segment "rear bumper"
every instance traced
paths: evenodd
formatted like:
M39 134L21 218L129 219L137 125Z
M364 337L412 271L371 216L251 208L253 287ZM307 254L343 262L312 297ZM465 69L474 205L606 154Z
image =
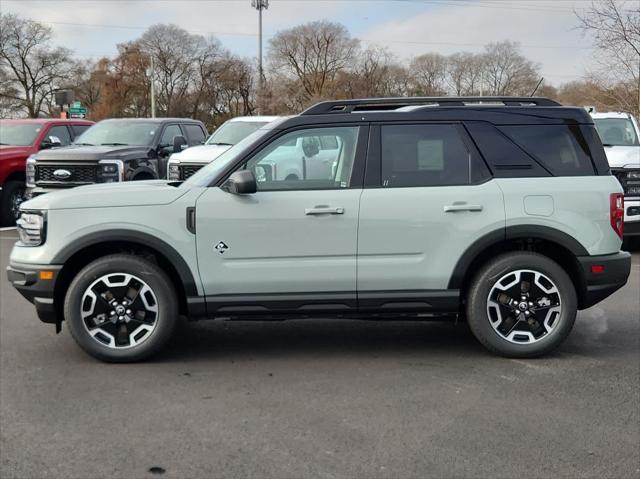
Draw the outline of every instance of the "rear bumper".
M603 300L625 285L629 276L631 267L631 255L627 252L622 251L611 255L589 256L585 256L577 258L582 268L584 281L583 293L580 299L580 309L585 309L594 305Z
M40 320L46 323L57 323L63 319L58 317L54 303L54 294L55 284L62 266L60 265L37 265L17 263L11 263L7 268L7 276L10 283L17 289L19 293L29 301L34 304L37 313ZM40 271L49 271L53 273L53 278L48 280L40 279Z

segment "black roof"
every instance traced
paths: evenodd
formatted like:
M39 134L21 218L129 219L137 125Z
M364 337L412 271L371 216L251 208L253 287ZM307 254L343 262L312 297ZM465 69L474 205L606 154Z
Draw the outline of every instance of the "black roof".
M376 98L327 101L316 104L298 115L282 122L277 129L299 125L358 122L365 121L485 121L498 125L521 124L593 124L591 116L581 107L565 107L553 100L541 97L409 97L407 98Z

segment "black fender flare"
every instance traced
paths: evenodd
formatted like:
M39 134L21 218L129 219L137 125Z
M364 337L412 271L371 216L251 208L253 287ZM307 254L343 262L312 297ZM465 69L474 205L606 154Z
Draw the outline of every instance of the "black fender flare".
M495 230L488 233L479 238L468 247L458 260L449 281L448 289L460 289L463 285L464 280L472 263L478 256L483 251L492 246L507 241L528 238L544 240L557 244L568 250L575 256L589 256L588 250L574 238L566 233L551 227L539 225L517 225Z
M186 297L198 297L198 291L195 279L189 267L182 257L172 246L152 235L136 231L124 229L115 229L113 230L90 233L75 240L60 250L51 261L51 264L63 264L76 253L89 247L98 245L103 243L116 242L120 241L134 243L151 248L155 250L166 258L176 270L184 287Z

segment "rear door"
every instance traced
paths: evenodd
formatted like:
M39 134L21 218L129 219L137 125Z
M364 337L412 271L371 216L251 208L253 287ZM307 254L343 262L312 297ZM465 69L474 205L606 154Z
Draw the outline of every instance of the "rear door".
M402 124L379 124L372 128L365 188L361 199L358 241L358 299L361 309L416 309L435 310L457 304L458 291L447 291L456 263L473 242L489 232L504 232L505 214L502 194L462 125L454 123L424 123Z

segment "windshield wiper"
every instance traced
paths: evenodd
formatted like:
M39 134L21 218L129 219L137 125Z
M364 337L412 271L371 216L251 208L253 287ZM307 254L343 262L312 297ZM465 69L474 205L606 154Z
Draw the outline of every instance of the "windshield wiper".
M232 146L234 145L230 143L220 142L212 142L207 144L212 145L228 146Z
M604 148L605 147L610 147L617 146L619 145L616 145L608 143L603 143Z
M10 144L6 143L1 143L0 141L0 145L5 145L5 146Z
M130 145L126 143L114 142L109 142L107 143L101 143L101 146L128 146Z
M75 145L82 146L95 146L95 145L88 143L74 143L76 142L72 143Z

